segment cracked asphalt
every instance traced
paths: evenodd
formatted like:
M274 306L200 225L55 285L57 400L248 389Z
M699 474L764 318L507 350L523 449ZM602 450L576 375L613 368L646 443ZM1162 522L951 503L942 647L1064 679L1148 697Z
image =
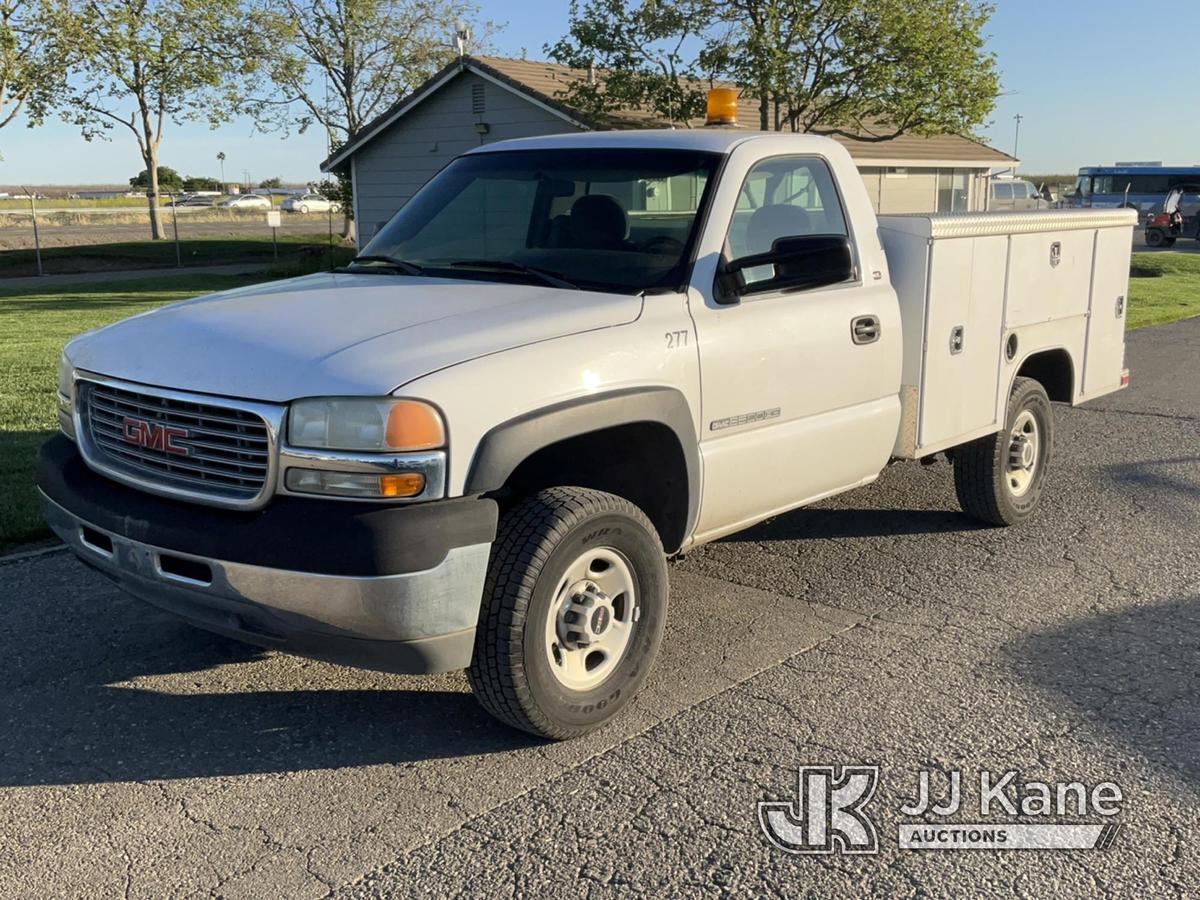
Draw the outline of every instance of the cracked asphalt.
M349 897L482 895L1079 896L1196 896L1200 805L1200 319L1129 335L1133 388L1080 409L1057 408L1054 468L1040 514L1021 529L977 528L957 513L949 466L895 465L876 485L773 520L672 564L672 611L662 654L646 691L618 723L582 741L550 745L504 729L476 708L462 675L409 680L248 649L188 628L122 595L61 552L0 565L0 895L28 897ZM982 768L1045 781L1117 782L1124 794L1117 840L1109 851L900 851L898 807L915 799L917 772L963 771L966 822ZM880 787L867 808L881 835L878 856L790 856L770 847L756 824L759 800L794 800L798 764L879 764Z

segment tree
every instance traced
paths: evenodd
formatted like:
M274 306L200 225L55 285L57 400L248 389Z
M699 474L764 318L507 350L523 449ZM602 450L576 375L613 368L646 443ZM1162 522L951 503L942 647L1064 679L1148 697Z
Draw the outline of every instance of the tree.
M682 17L676 5L653 0L573 0L569 35L547 49L555 59L576 66L592 58L614 68L598 87L576 84L567 89L567 97L603 111L641 105L678 122L699 116L698 98L704 86L698 77L735 83L758 102L761 129L805 131L883 141L907 133L970 132L986 118L1000 89L994 56L985 50L982 32L993 7L971 0L695 0ZM681 97L680 114L656 99Z
M713 62L760 101L760 127L849 136L871 140L888 140L905 133L968 133L988 116L999 88L994 56L984 51L982 29L993 13L990 6L954 0L724 0L717 19L728 28L724 42L712 52Z
M184 182L181 175L174 169L164 166L159 166L157 170L157 182L159 186L171 191L182 191ZM144 169L129 180L130 187L148 189L150 185L148 170Z
M281 177L275 176L276 177L267 178L260 182L259 187L263 189L276 189L284 187Z
M57 103L64 120L79 125L85 139L107 138L113 127L128 129L136 139L140 157L149 173L148 200L152 238L166 237L158 206L158 156L167 122L204 121L214 128L239 112L239 102L262 54L262 37L244 15L238 0L84 0L82 5L59 14L58 27L78 50L67 85Z
M596 76L571 84L566 91L567 99L576 107L598 118L616 109L640 108L668 122L682 124L705 113L704 55L696 53L693 47L714 22L715 8L711 0L684 0L678 3L648 1L635 4L620 0L590 0L584 5L571 0L569 34L545 50L560 63L591 72Z
M27 109L31 125L40 123L48 103L61 88L67 44L54 29L55 0L0 0L0 128L9 125L23 109Z
M261 32L271 35L268 65L277 93L260 99L256 109L263 124L284 128L295 122L301 132L315 124L327 131L330 147L343 145L367 123L455 57L450 39L456 20L472 18L477 10L461 0L255 0ZM351 203L345 203L345 235L351 233ZM483 25L485 35L491 26Z
M200 176L186 176L183 181L183 190L188 192L203 191L223 191L223 187L220 181L216 177Z

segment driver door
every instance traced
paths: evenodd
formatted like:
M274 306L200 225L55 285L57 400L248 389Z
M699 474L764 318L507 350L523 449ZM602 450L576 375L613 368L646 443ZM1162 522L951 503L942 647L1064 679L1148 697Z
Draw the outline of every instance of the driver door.
M851 213L826 160L815 155L784 155L757 160L741 177L733 176L735 149L715 201L688 299L700 349L704 486L696 536L700 541L731 532L762 518L873 479L889 458L898 427L901 341L897 300L882 273L883 254L873 233L865 236L874 243L866 253L848 223L874 220L864 188L858 184ZM848 282L814 289L752 293L729 305L716 302L711 281L719 262L770 250L775 240L803 234L846 235L856 247L856 272ZM745 272L747 282L772 277L773 267ZM854 171L847 156L843 170Z

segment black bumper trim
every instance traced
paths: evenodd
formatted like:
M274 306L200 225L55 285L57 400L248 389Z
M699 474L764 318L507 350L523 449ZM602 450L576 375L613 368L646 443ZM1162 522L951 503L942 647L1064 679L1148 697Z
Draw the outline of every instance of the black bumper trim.
M490 499L471 497L400 506L278 496L262 510L250 512L229 511L156 497L111 481L87 468L75 444L61 434L47 441L40 450L36 474L36 485L55 503L99 528L134 540L187 554L252 565L331 575L367 577L424 571L440 565L451 548L492 542L496 535L498 505Z

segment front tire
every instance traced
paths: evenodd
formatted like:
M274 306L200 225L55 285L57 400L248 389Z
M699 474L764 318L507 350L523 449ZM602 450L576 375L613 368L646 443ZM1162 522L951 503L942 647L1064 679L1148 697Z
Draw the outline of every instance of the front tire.
M1166 237L1164 233L1159 229L1149 229L1145 232L1144 239L1147 246L1154 247L1161 247L1165 245Z
M1041 383L1029 378L1020 377L1015 380L1008 403L1005 427L1000 431L956 448L954 455L955 488L961 508L968 516L984 523L1003 526L1019 524L1029 518L1038 506L1052 452L1053 438L1052 406Z
M662 545L653 526L639 508L621 498L592 489L561 487L543 490L517 504L503 517L491 557L469 678L476 698L489 713L509 725L545 738L564 739L583 735L611 721L630 701L647 677L661 641L666 615L668 579Z

